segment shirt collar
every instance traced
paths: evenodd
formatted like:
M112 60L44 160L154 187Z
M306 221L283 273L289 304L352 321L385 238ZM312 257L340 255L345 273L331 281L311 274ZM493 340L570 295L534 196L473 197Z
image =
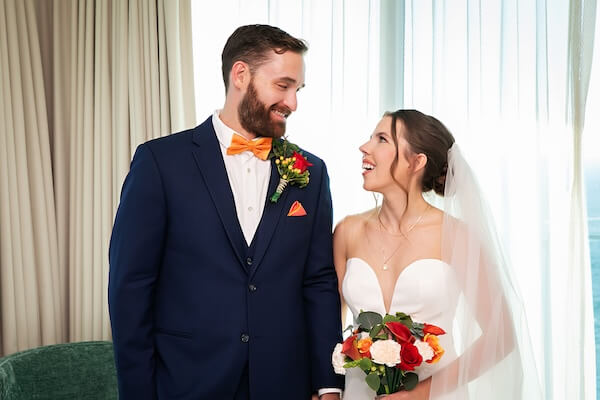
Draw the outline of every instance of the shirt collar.
M213 125L216 135L217 139L222 147L224 154L226 154L225 151L231 144L233 135L238 133L225 124L221 119L219 115L222 110L218 109L212 114L212 121ZM253 154L250 152L244 152L230 157L236 157L240 158L244 160L254 158ZM258 158L255 159L262 162L266 162L270 164L270 160L262 160ZM254 140L259 139L258 138L252 139Z
M219 115L222 110L217 110L213 113L212 120L213 126L218 140L223 147L227 148L231 143L232 137L235 133L235 131L229 127L220 119Z

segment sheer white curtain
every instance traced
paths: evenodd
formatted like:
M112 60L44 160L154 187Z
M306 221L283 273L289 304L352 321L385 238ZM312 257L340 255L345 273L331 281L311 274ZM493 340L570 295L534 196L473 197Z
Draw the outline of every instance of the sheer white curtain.
M224 91L220 75L220 52L227 37L239 25L247 23L270 23L308 40L306 87L299 96L299 110L288 123L290 138L325 159L330 170L335 219L373 206L373 199L361 189L359 145L366 139L384 110L413 107L436 116L450 128L476 172L495 215L498 229L518 281L528 316L542 384L547 399L592 399L595 395L595 363L590 271L581 180L581 136L592 55L596 1L535 0L526 2L515 0L392 1L226 1L218 5L193 2L197 106L197 115L204 117L223 103Z
M547 398L595 398L595 363L590 268L581 177L581 136L591 61L596 10L594 1L553 1L519 2L515 0L498 1L406 2L404 12L403 92L398 94L399 106L419 109L437 116L448 125L462 145L477 173L495 213L498 226L520 285L533 336Z

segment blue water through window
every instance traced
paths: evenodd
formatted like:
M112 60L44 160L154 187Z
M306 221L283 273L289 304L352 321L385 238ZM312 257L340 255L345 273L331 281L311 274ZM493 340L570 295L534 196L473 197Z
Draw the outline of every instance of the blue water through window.
M591 261L594 310L596 348L597 399L600 399L600 165L587 165L585 169L586 192L589 236Z

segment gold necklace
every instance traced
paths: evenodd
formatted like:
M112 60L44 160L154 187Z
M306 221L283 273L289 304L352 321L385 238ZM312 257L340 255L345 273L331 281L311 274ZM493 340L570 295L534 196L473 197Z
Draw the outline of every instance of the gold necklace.
M384 226L380 218L380 214L381 208L377 214L377 216L380 228L380 234L382 228L389 234L396 237L401 236L408 240L407 236L421 221L424 216L431 206L429 203L427 207L423 212L413 224L407 229L405 234L400 227L400 235L393 234ZM398 245L386 259L385 254L385 248L382 244L381 249L383 263L382 264L382 269L386 272L389 268L388 262L394 255L402 245L402 241Z

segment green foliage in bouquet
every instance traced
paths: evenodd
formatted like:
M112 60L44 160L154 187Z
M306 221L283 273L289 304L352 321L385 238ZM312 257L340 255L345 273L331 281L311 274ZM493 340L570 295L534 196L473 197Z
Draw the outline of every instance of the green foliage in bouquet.
M399 312L393 315L387 314L383 317L378 313L362 310L357 319L357 326L353 328L353 335L346 339L337 350L339 354L345 356L344 369L353 368L359 368L366 373L366 384L378 394L389 394L404 390L413 390L419 382L418 375L413 371L424 362L433 363L438 362L444 351L439 344L437 336L445 334L443 330L436 326L413 321L409 315ZM421 352L426 356L425 360Z

